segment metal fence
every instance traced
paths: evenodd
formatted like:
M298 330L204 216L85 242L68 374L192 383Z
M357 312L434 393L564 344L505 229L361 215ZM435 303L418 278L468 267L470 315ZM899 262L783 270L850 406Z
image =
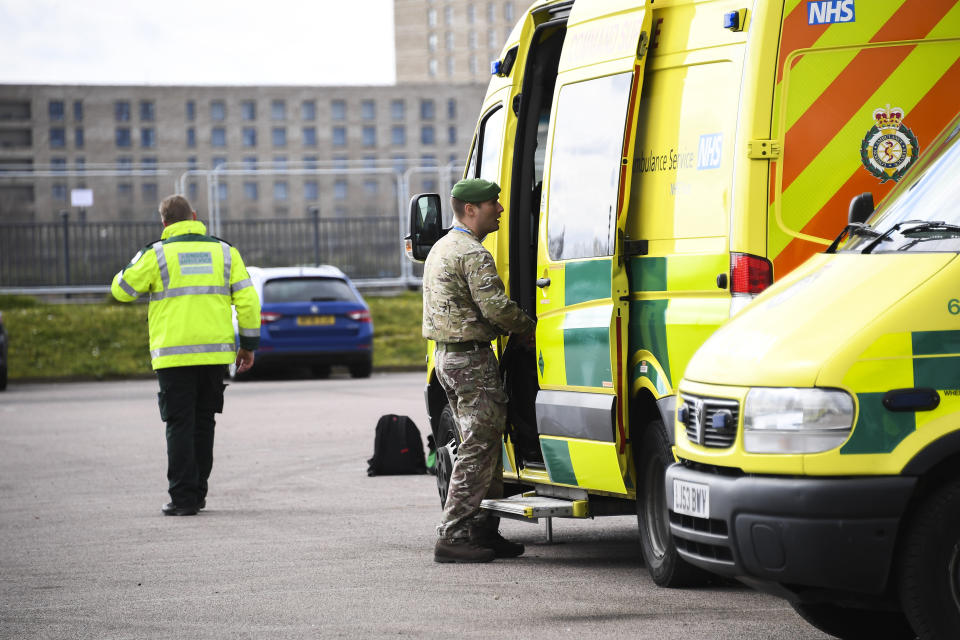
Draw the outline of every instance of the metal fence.
M395 280L399 284L416 282L418 270L403 255L400 224L398 216L379 217L323 219L316 215L303 219L240 221L222 221L221 236L240 250L246 264L265 267L324 264L334 264L354 280ZM0 288L101 286L109 284L114 274L128 262L138 249L160 238L161 228L157 222L129 222L87 223L69 221L65 216L61 223L17 223L0 225Z

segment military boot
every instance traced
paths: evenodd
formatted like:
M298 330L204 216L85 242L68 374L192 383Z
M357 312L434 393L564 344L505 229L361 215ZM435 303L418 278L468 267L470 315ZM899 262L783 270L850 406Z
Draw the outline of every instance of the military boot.
M467 538L452 540L440 538L435 545L434 560L439 563L483 563L492 561L496 556L493 550L475 544Z
M525 546L520 543L512 542L506 539L496 530L479 529L471 533L471 542L479 546L493 551L496 558L510 558L517 557L523 554L525 550Z

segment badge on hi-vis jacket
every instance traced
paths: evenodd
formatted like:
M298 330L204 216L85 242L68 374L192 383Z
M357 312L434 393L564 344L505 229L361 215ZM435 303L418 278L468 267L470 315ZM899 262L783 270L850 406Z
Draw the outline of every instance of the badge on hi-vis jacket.
M918 140L912 131L902 123L904 112L902 108L891 108L889 104L884 108L875 109L874 114L875 124L867 133L861 145L861 159L865 168L884 183L889 180L898 181L904 173L917 160L919 149Z

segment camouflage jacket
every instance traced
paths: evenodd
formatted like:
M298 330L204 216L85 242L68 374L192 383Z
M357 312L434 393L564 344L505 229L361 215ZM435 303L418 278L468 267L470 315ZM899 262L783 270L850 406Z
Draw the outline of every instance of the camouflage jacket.
M453 229L433 246L425 262L423 278L423 310L422 333L425 338L443 342L490 341L499 335L510 333L526 333L534 329L535 323L505 292L503 283L497 272L493 257L474 235Z

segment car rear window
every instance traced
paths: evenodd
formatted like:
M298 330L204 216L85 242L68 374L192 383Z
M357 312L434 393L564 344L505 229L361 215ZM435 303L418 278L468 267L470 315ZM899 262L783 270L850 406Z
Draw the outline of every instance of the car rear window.
M265 282L263 290L263 303L346 301L355 302L357 298L353 291L345 281L337 278L311 277L273 279Z

